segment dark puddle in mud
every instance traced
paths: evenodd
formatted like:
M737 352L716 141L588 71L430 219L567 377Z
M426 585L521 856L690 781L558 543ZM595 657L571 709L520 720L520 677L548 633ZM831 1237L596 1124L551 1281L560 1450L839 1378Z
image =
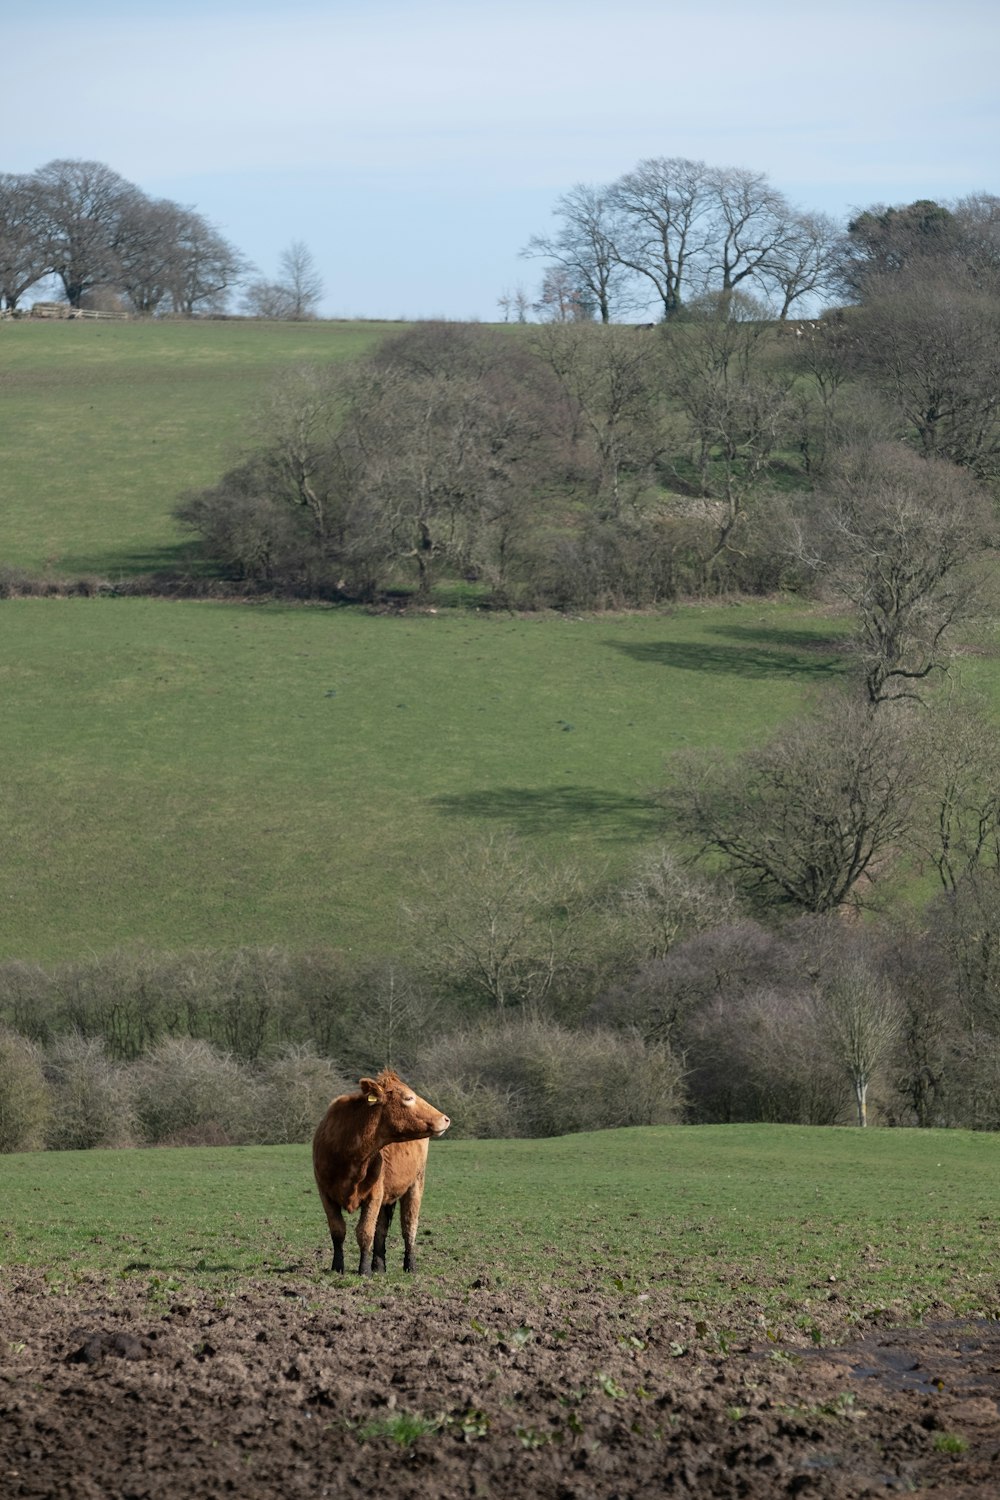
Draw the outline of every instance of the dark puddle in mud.
M985 1380L999 1394L996 1377L1000 1368L1000 1324L983 1320L931 1324L923 1330L908 1330L882 1336L852 1351L845 1351L845 1357L862 1356L851 1368L851 1375L860 1381L875 1381L889 1389L941 1392L946 1389L955 1394L978 1394Z

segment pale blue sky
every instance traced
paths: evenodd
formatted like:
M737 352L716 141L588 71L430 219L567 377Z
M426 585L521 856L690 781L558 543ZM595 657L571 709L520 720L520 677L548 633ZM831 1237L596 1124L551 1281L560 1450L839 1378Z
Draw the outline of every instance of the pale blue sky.
M652 3L648 0L486 0L339 0L268 3L257 0L49 0L38 20L24 8L5 18L0 101L0 170L28 171L57 156L100 159L150 193L197 207L270 277L290 240L305 240L326 283L323 311L332 316L496 318L498 294L520 283L534 295L541 267L517 256L531 232L549 232L554 200L576 182L609 182L645 156L686 156L763 172L798 205L842 217L859 205L1000 190L1000 7L995 0L849 0L824 8L800 0Z

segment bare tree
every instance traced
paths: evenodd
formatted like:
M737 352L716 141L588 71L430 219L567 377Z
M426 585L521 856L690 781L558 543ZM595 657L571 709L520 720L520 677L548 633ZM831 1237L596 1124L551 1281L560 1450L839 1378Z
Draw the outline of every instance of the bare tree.
M921 682L947 666L954 627L979 609L986 572L979 558L994 533L995 522L989 501L970 477L943 460L923 457L895 443L848 450L832 476L826 503L817 510L817 560L832 591L855 609L858 621L856 643L868 699L874 706L888 699L915 695Z
M604 996L593 1013L594 1020L637 1031L647 1039L667 1040L681 1055L687 1048L693 1018L717 998L728 1005L737 991L742 992L767 983L773 973L775 943L772 935L755 922L737 920L734 898L729 895L729 912L719 909L718 920L713 919L710 906L690 912L695 924L691 933L675 938L671 916L672 899L664 914L667 926L650 934L659 945L666 938L670 947L640 963L628 979ZM701 882L702 889L711 889L707 882Z
M512 296L512 306L517 322L525 323L531 307L529 295L522 285L518 285L514 290Z
M594 314L594 304L587 288L576 279L568 268L556 264L545 272L538 300L533 305L534 309L543 319L559 323L592 321Z
M100 162L64 159L50 162L33 173L33 183L37 198L45 260L62 282L68 302L78 308L83 297L96 288L119 283L122 251L127 241L134 210L143 197L138 188Z
M734 548L752 496L767 482L773 456L791 422L790 378L773 361L769 334L758 305L736 291L725 297L708 297L694 308L698 315L667 328L667 389L685 416L701 492L707 503L704 514L712 536L703 562L706 569L724 550Z
M278 320L302 320L315 317L317 305L323 293L323 283L316 269L313 256L303 241L295 240L282 252L279 262L279 277L273 280L255 279L245 285L242 301L243 310L253 317Z
M607 189L579 183L559 198L553 212L562 222L557 234L550 236L532 236L521 255L551 261L565 272L570 282L586 295L602 322L607 324L623 304L626 269L619 260L615 249L616 241L621 238L620 228L616 223L612 199Z
M582 461L592 474L603 517L618 517L627 501L633 500L652 483L654 464L665 448L662 402L659 398L661 353L658 341L635 336L634 329L614 326L603 328L555 323L542 327L533 343L542 360L552 370L572 407L582 446L587 449L593 462Z
M767 983L744 992L739 990L715 997L691 1019L684 1036L690 1098L699 1120L746 1120L832 1126L842 1111L845 1090L839 1069L823 1039L809 986L783 986Z
M559 976L568 968L573 952L575 933L570 911L580 892L574 871L549 869L511 835L500 832L459 850L446 879L427 873L422 894L408 905L409 930L426 966L451 986L464 987L500 1012L516 1006L535 1007L545 1000Z
M359 1003L351 1027L351 1051L344 1060L346 1066L362 1070L383 1064L402 1071L412 1068L417 1050L432 1030L435 1014L439 1006L439 1000L420 985L414 974L393 961L379 961L362 969L355 980Z
M543 258L567 274L570 283L588 296L602 322L608 323L631 305L643 306L655 298L665 320L673 317L690 297L709 293L728 298L739 288L753 282L758 294L777 299L781 319L802 298L827 292L831 283L831 263L836 245L839 271L843 257L834 224L824 216L796 211L763 174L739 167L711 167L704 162L679 156L642 159L634 168L606 187L579 183L559 199L553 212L561 224L555 235L533 235L521 255Z
M528 314L531 310L531 298L523 286L519 284L513 288L505 288L496 303L503 313L505 322L510 322L512 313L516 322L524 324L528 319Z
M288 293L291 319L298 320L315 317L317 306L323 296L323 282L316 266L314 257L303 240L293 240L279 257L279 275L281 283Z
M925 764L926 826L918 829L919 843L936 870L944 890L954 895L962 882L984 868L1000 873L1000 744L986 706L951 691L931 701L917 726Z
M237 578L327 594L342 589L359 597L370 597L369 590L384 581L387 553L376 557L377 545L367 521L348 444L341 440L342 409L349 396L346 372L339 367L298 366L286 369L263 395L254 413L255 449L213 487L187 495L175 512L177 519L202 537L209 551Z
M736 883L754 902L820 914L844 905L866 904L905 846L913 826L917 796L917 754L897 715L887 715L836 695L811 714L791 724L763 748L747 752L729 764L707 764L703 756L683 756L671 763L672 781L659 797L670 818L671 832L703 854L721 857Z
M142 196L130 203L125 213L126 223L119 254L117 281L135 312L141 315L153 315L170 305L172 285L176 282L179 245L185 232L188 211L169 200L150 200Z
M822 1027L834 1055L850 1082L855 1100L858 1127L866 1127L868 1123L868 1095L871 1084L880 1068L886 1063L901 1032L902 1014L898 999L885 978L856 956L838 967L820 986L817 998Z
M918 1127L927 1128L954 1123L949 1096L954 1064L954 1040L963 1027L962 1017L955 1003L955 969L935 922L936 910L927 915L915 914L913 920L895 924L885 945L883 968L899 999L901 1028L893 1069L896 1086Z
M101 162L62 158L48 163L27 177L0 177L0 298L16 302L26 288L47 274L58 278L72 307L100 297L124 295L138 313L151 314L166 310L183 315L222 308L228 291L247 271L243 258L196 212L167 200L154 200Z
M627 943L633 963L647 964L665 958L681 940L731 921L739 915L735 892L728 882L697 876L664 846L646 855L610 897L608 909L620 941Z
M520 344L486 330L447 324L426 324L380 347L350 403L345 437L357 459L363 494L372 520L386 537L394 558L415 568L419 593L426 598L441 563L466 571L488 564L496 587L503 589L512 546L530 523L534 482L543 471L553 393L545 371Z
M201 215L190 209L182 209L172 253L169 299L171 310L178 315L192 316L199 312L219 311L225 307L230 291L241 282L247 273L248 265L244 257Z
M1000 195L979 192L959 200L952 205L963 264L974 286L995 296L1000 295Z
M959 881L955 889L939 896L927 911L927 924L932 944L944 955L944 967L967 1027L986 1030L1000 1037L1000 871L987 865L971 870Z
M979 289L964 274L951 269L919 276L901 272L890 280L869 283L870 295L855 321L859 369L888 394L925 454L949 459L986 480L998 477L1000 466L1000 298Z
M337 464L331 464L344 390L344 377L334 366L301 365L285 371L269 386L258 412L258 430L266 435L269 461L276 483L275 493L307 515L315 537L321 544L327 537L332 523L331 512L335 505Z
M261 279L256 279L246 283L241 300L241 308L249 317L271 320L289 320L292 316L292 303L287 287L278 282Z
M463 326L426 324L381 345L372 358L349 369L294 368L274 384L255 419L256 450L214 488L188 497L176 514L242 577L371 599L395 569L397 581L413 570L421 597L426 599L442 564L488 579L502 592L513 554L532 523L537 481L545 469L551 407L560 401L549 375L521 344L489 330Z
M777 294L779 320L786 321L795 303L808 298L825 299L833 288L835 275L834 269L837 226L830 217L818 213L793 213L786 223L785 232L764 264L758 270L757 277L766 292Z
M712 225L711 242L703 251L705 287L726 299L748 279L766 285L772 269L793 234L795 218L784 196L771 185L765 175L740 168L711 169L707 177L712 201L711 215Z
M0 173L0 306L12 310L16 308L25 292L47 276L51 270L46 244L40 228L38 195L32 179L24 175Z
M822 471L830 455L837 446L846 442L846 424L850 419L849 408L845 419L843 393L857 371L857 337L852 310L837 309L806 325L797 327L792 338L788 363L800 378L793 396L797 411L797 441L807 474ZM866 412L873 407L871 392L865 391ZM895 429L891 423L887 435Z
M698 261L713 243L714 229L712 215L716 205L711 172L704 162L680 158L654 158L641 161L636 168L616 181L608 191L608 203L615 222L614 255L620 266L648 282L659 300L665 320L681 308L691 264Z

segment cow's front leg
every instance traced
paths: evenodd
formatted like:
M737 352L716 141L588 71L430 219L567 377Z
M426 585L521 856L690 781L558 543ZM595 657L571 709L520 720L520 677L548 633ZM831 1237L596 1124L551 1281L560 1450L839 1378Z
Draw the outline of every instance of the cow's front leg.
M416 1268L416 1243L420 1209L424 1186L424 1174L422 1170L413 1183L400 1200L400 1209L401 1225L404 1243L404 1257L403 1268L405 1272L413 1272Z
M375 1236L382 1204L382 1191L378 1191L362 1203L356 1233L360 1252L359 1275L368 1275L373 1272L373 1251Z

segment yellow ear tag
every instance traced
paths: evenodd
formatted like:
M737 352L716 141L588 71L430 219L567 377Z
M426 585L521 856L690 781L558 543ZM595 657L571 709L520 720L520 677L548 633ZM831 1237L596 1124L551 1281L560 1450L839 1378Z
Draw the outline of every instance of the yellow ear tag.
M367 1095L367 1101L370 1105L374 1105L378 1103L378 1097L375 1095Z

